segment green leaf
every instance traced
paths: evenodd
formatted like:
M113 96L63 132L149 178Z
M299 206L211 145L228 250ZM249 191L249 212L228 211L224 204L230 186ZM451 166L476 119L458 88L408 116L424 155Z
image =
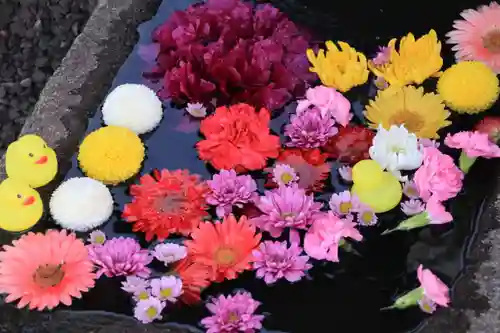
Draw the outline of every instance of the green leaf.
M462 152L459 159L459 166L462 171L466 174L474 163L476 161L477 157L469 157L463 150Z
M420 288L413 289L413 290L396 299L396 301L391 306L380 309L382 310L400 309L405 309L409 307L417 305L419 300L423 297L423 290L420 286Z
M401 222L396 228L384 231L381 235L385 235L396 231L406 231L417 228L423 227L429 224L429 220L426 212L425 212L418 214L411 217Z

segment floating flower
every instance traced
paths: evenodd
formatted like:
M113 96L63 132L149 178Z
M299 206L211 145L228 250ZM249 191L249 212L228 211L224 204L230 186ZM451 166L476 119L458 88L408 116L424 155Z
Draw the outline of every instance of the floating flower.
M143 278L136 276L127 276L125 281L121 282L122 286L121 289L129 293L136 295L138 295L147 290L150 286L149 281Z
M207 108L201 103L188 103L186 109L187 112L192 116L196 118L205 118L207 115Z
M451 157L440 152L437 148L432 147L424 148L424 158L422 166L415 172L413 179L420 195L423 200L428 201L431 197L438 201L445 201L456 196L463 186L463 182L464 174L455 164Z
M193 232L191 236L192 240L185 241L188 250L194 261L210 268L210 280L220 282L226 279L230 280L236 278L238 274L251 268L251 262L253 261L252 252L258 245L262 236L257 233L255 228L243 215L238 222L233 215L224 218L222 222L218 221L214 223L210 222L203 222Z
M320 110L315 108L303 112L300 114L292 115L290 124L285 126L285 135L290 138L290 142L288 142L286 146L302 148L316 148L325 144L329 138L337 134L338 130L335 126L335 121L330 116L323 116Z
M146 267L152 260L152 258L147 250L141 249L140 245L135 239L129 238L120 237L107 240L103 245L93 245L87 246L90 258L94 264L98 268L97 275L98 279L103 274L108 277L135 275L141 277L147 277L150 273L150 269Z
M272 170L273 180L278 186L286 186L297 183L299 179L298 175L297 174L293 168L289 165L285 164L276 164Z
M329 201L329 206L331 210L337 214L342 215L348 215L353 213L358 212L361 207L361 204L358 198L354 195L352 195L350 191L345 191L338 193L333 193Z
M364 205L361 205L361 207L357 215L357 220L359 225L364 226L372 226L377 224L378 220L378 219L375 213L371 208Z
M423 290L424 296L435 303L444 307L448 307L450 301L449 294L449 288L435 275L428 269L424 269L422 264L417 268L417 276Z
M316 219L312 226L308 231L304 239L304 248L306 253L311 257L320 260L326 260L334 262L338 262L338 247L344 242L344 238L350 238L360 242L363 238L363 237L355 227L357 225L350 219L342 219L332 212L330 210L328 213L324 213L321 217Z
M475 125L474 129L475 131L488 134L490 141L494 143L498 143L500 140L500 116L486 116L478 123Z
M119 126L127 128L138 134L143 134L151 131L158 126L163 116L163 110L162 103L153 90L142 84L132 84L128 83L117 86L106 98L102 107L103 120L106 125Z
M325 179L327 179L330 171L330 164L327 162L328 154L322 154L319 149L312 149L308 150L291 148L288 148L281 151L274 165L285 164L291 166L295 171L299 178L297 183L300 188L306 189L307 192L312 192L319 191L323 188ZM271 173L269 176L270 179L266 185L268 187L275 187L278 185L272 181L272 169L267 169L267 171Z
M373 160L379 163L382 168L387 170L400 176L399 170L412 170L417 168L422 164L423 156L423 147L419 145L418 140L415 134L411 133L402 125L398 126L392 125L388 131L380 125L372 146L369 150L370 156Z
M84 177L75 177L67 180L60 185L52 194L49 205L51 214L56 223L62 227L71 230L84 232L99 226L106 222L110 217L113 211L113 206L114 202L111 194L108 188L100 182L90 178Z
M203 289L209 286L210 282L209 280L211 273L211 269L204 265L194 262L190 256L187 257L176 263L173 268L173 272L181 279L183 291L179 299L186 304L191 305L200 302L200 295Z
M340 176L344 181L348 182L352 182L352 168L348 166L340 166L338 170Z
M81 240L77 239L74 234L68 234L64 231L49 230L45 233L28 233L13 241L13 245L4 245L0 255L0 293L8 294L4 301L9 303L18 300L17 308L27 307L41 311L45 309L52 309L61 303L67 306L71 305L73 297L80 298L82 292L86 292L94 286L95 276L92 263L89 259L87 250Z
M241 208L244 204L252 202L258 198L257 189L257 184L250 175L242 175L238 176L234 170L221 170L219 173L214 175L212 180L206 181L211 191L207 195L206 199L208 204L217 206L216 211L218 217L223 217L231 214L234 206Z
M435 302L424 296L418 302L418 304L420 308L423 312L431 314L435 312L437 308L437 306Z
M131 130L123 127L111 126L106 126L96 130L85 137L79 148L78 159L80 167L85 174L89 177L110 185L115 185L128 179L137 174L141 167L145 154L144 147L139 137Z
M253 267L256 271L256 276L264 280L266 284L270 284L274 283L280 279L285 279L289 282L296 282L302 279L305 275L306 271L313 267L308 263L309 257L302 254L303 250L297 243L293 243L288 248L286 242L281 242L265 241L260 244L259 248L253 251L254 260Z
M378 51L375 57L370 61L373 66L383 66L389 63L391 59L391 49L390 47L382 46L383 47L379 47Z
M460 158L460 169L466 174L470 168L477 158L477 157L492 158L500 157L500 147L490 141L488 134L475 131L474 132L468 131L462 131L464 132L459 132L452 135L448 134L444 142L449 147L462 150Z
M340 128L338 134L330 139L323 148L331 157L345 163L354 164L362 160L370 158L369 153L369 149L372 145L373 138L375 137L375 133L364 126L349 126Z
M306 191L293 184L292 186L283 186L271 191L266 191L264 196L260 197L256 204L257 208L263 213L250 221L262 230L269 232L272 237L279 237L285 228L290 228L306 230L320 213L321 203L314 202L314 197L311 195L306 195Z
M161 313L165 307L165 303L154 297L150 297L149 299L145 300L140 300L136 305L134 311L134 317L143 323L146 324L150 323L158 319L158 320L162 319Z
M455 64L446 70L440 78L437 85L437 91L447 105L453 110L459 113L475 114L486 110L492 107L497 100L500 93L499 80L494 72L481 62L473 61L467 61Z
M261 303L254 300L249 292L239 292L234 295L225 296L223 295L213 299L207 304L207 308L213 315L202 319L201 324L207 329L207 333L237 332L252 333L259 331L262 327L262 322L265 316L254 314Z
M337 122L343 126L347 126L352 118L352 113L350 113L351 105L348 99L346 98L340 93L333 88L320 85L312 88L309 88L306 93L306 99L300 100L299 99L296 111L297 115L300 115L308 111L310 107L314 107L320 110L323 117L333 117Z
M418 189L414 181L409 181L409 180L405 182L404 183L403 188L403 192L405 195L406 196L411 199L416 199L420 197L419 194Z
M157 260L161 261L166 265L170 264L185 258L187 255L187 247L173 243L163 243L155 246L154 250L152 254Z
M401 203L400 206L403 213L409 216L418 215L416 214L422 213L425 209L425 205L420 200L416 199L411 199Z
M398 126L404 125L407 130L420 138L439 138L438 131L442 128L451 124L451 121L447 120L450 114L439 95L432 93L425 93L422 87L417 88L412 86L405 86L407 87L392 88L380 91L375 99L370 101L366 107L365 116L369 120L371 128L377 128L380 126L388 130L394 125Z
M352 88L363 84L367 81L369 72L367 66L367 59L362 53L358 52L348 44L344 42L338 42L340 49L331 41L325 42L326 50L320 49L316 56L312 49L307 49L307 56L312 66L310 69L311 72L317 73L323 85L334 88L343 93L347 92Z
M370 69L376 76L381 77L391 85L400 87L412 84L420 85L428 78L432 76L437 76L443 64L443 60L440 55L441 51L441 45L434 30L430 30L430 32L416 40L413 34L411 33L401 39L399 43L399 50L396 50L396 45L397 39L392 39L387 46L390 50L390 61L382 65L376 65L371 62L369 64Z
M152 297L150 288L146 288L148 289L144 289L138 292L133 294L133 299L137 302L141 301L142 300L147 300Z
M91 232L89 235L88 241L93 245L100 245L104 244L106 240L106 236L105 233L99 230L98 230Z
M264 167L268 158L277 158L280 145L279 136L271 135L269 127L270 118L270 114L268 110L263 108L256 112L254 108L246 104L237 104L230 107L220 107L216 109L215 113L202 121L200 131L207 138L197 143L196 147L199 153L200 159L209 162L218 170L225 169L234 169L238 172L242 172L246 170L258 170Z
M440 144L438 141L430 139L425 138L421 138L420 137L419 142L423 147L432 147L439 148Z
M122 216L127 222L134 223L133 232L145 232L146 241L150 241L156 236L160 241L165 239L172 233L177 233L188 236L208 214L205 199L208 189L207 185L201 181L199 176L195 174L190 174L188 170L179 170L171 171L164 169L160 171L155 170L152 175L147 174L141 177L138 184L130 186L130 192L133 198L131 203L125 205Z
M480 6L477 10L467 9L460 14L464 20L455 20L453 26L455 30L449 32L446 36L450 38L446 42L454 45L452 50L456 51L455 56L458 61L464 61L471 60L480 61L486 64L496 73L500 75L500 5L496 2L492 2L488 5Z
M172 276L163 276L163 277L151 280L150 282L152 295L162 301L168 301L174 303L176 302L178 297L182 294L182 280L176 277Z

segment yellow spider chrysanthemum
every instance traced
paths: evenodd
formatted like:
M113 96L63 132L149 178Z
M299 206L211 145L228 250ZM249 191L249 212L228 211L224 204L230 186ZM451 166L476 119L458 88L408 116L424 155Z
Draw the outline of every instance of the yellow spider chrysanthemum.
M447 119L451 113L446 108L440 96L433 93L425 93L422 87L417 88L413 86L395 87L393 86L385 90L379 92L375 100L371 100L366 107L365 114L370 123L370 127L376 128L380 125L389 130L392 125L404 125L408 131L414 133L417 137L431 139L440 137L437 133L438 130L451 124Z
M475 61L466 61L457 63L445 71L438 82L437 90L447 105L453 110L460 113L467 113L472 114L481 112L490 108L498 99L500 90L499 85L499 80L495 73L487 66L481 62Z
M416 40L412 32L406 36L401 38L399 45L399 51L396 50L396 39L392 39L388 45L390 52L390 60L385 64L380 66L376 66L370 61L369 68L376 76L381 77L387 81L389 85L400 86L415 84L419 85L432 76L439 76L443 61L441 54L441 42L437 40L437 35L434 30L430 30L430 32Z
M320 49L316 56L311 48L307 50L307 56L312 66L309 71L317 73L324 86L332 87L342 92L346 92L352 88L363 84L367 81L369 73L366 56L358 52L348 44L344 42L338 42L340 49L330 40L325 43L327 50Z
M107 126L99 129L89 134L82 142L79 149L78 160L81 168L88 177L98 180L106 184L114 185L124 181L135 175L139 170L145 155L145 150L141 140L134 132L127 128L115 126Z

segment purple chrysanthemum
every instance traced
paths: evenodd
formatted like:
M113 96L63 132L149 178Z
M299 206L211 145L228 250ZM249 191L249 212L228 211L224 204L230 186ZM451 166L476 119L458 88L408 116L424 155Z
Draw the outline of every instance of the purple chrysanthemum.
M152 258L147 250L141 249L140 244L135 240L131 238L118 237L108 240L102 245L88 245L89 256L92 262L98 267L97 278L104 274L108 277L135 275L141 277L148 277L150 273L150 269L146 267L152 260Z
M312 195L306 195L305 190L300 188L296 184L289 186L282 186L271 191L266 191L264 196L260 197L256 204L257 207L263 214L250 220L259 228L270 233L274 237L279 237L284 229L288 227L299 229L306 229L311 225L315 218L322 214L320 210L323 204L315 202Z
M306 255L302 255L303 249L298 244L294 243L288 248L286 242L281 242L265 241L260 244L259 248L253 251L254 260L253 267L256 271L256 276L263 279L267 284L271 284L280 279L284 278L290 282L295 282L300 280L304 276L306 271L310 269L312 265L308 263L309 257Z
M251 294L247 292L239 292L234 295L226 296L222 295L214 299L205 306L213 315L202 319L201 324L207 329L207 333L234 333L238 332L253 333L261 329L264 316L254 314L260 303L252 298Z
M300 115L291 115L291 123L285 126L285 135L289 137L291 141L286 144L291 147L308 148L316 148L322 146L333 136L338 133L338 129L334 126L336 121L330 117L322 115L320 109L314 108L300 114Z
M212 180L206 181L212 191L205 197L208 204L217 206L216 212L219 217L223 217L226 216L232 212L232 207L236 206L241 208L243 204L253 201L258 198L257 192L257 185L250 175L242 175L238 176L234 170L221 170L219 173L214 175Z

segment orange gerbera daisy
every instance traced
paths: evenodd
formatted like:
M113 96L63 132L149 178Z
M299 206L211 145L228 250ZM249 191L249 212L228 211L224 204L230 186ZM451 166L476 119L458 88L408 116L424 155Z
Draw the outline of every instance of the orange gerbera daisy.
M188 256L175 264L173 268L174 273L182 280L182 284L183 292L180 297L181 301L189 305L199 303L201 299L200 295L203 290L208 287L210 283L209 279L210 275L210 271L208 267L198 263L193 262L192 257L188 255Z
M256 228L248 220L246 216L242 216L238 222L233 215L228 215L222 222L218 221L214 223L208 222L201 223L191 234L192 240L187 240L185 243L195 262L209 267L211 272L210 279L217 282L221 282L225 279L235 279L239 273L251 268L251 263L253 260L252 252L258 245L261 238L261 234L256 234Z
M166 238L172 233L177 233L188 236L209 213L205 212L208 208L205 201L205 196L208 191L208 187L205 182L201 182L200 177L185 170L179 170L171 171L164 169L160 171L155 170L152 176L148 174L141 177L139 184L131 186L130 192L133 197L132 202L125 205L122 216L125 220L134 224L133 232L141 231L146 233L145 237L147 241L151 241L156 235L160 241Z

